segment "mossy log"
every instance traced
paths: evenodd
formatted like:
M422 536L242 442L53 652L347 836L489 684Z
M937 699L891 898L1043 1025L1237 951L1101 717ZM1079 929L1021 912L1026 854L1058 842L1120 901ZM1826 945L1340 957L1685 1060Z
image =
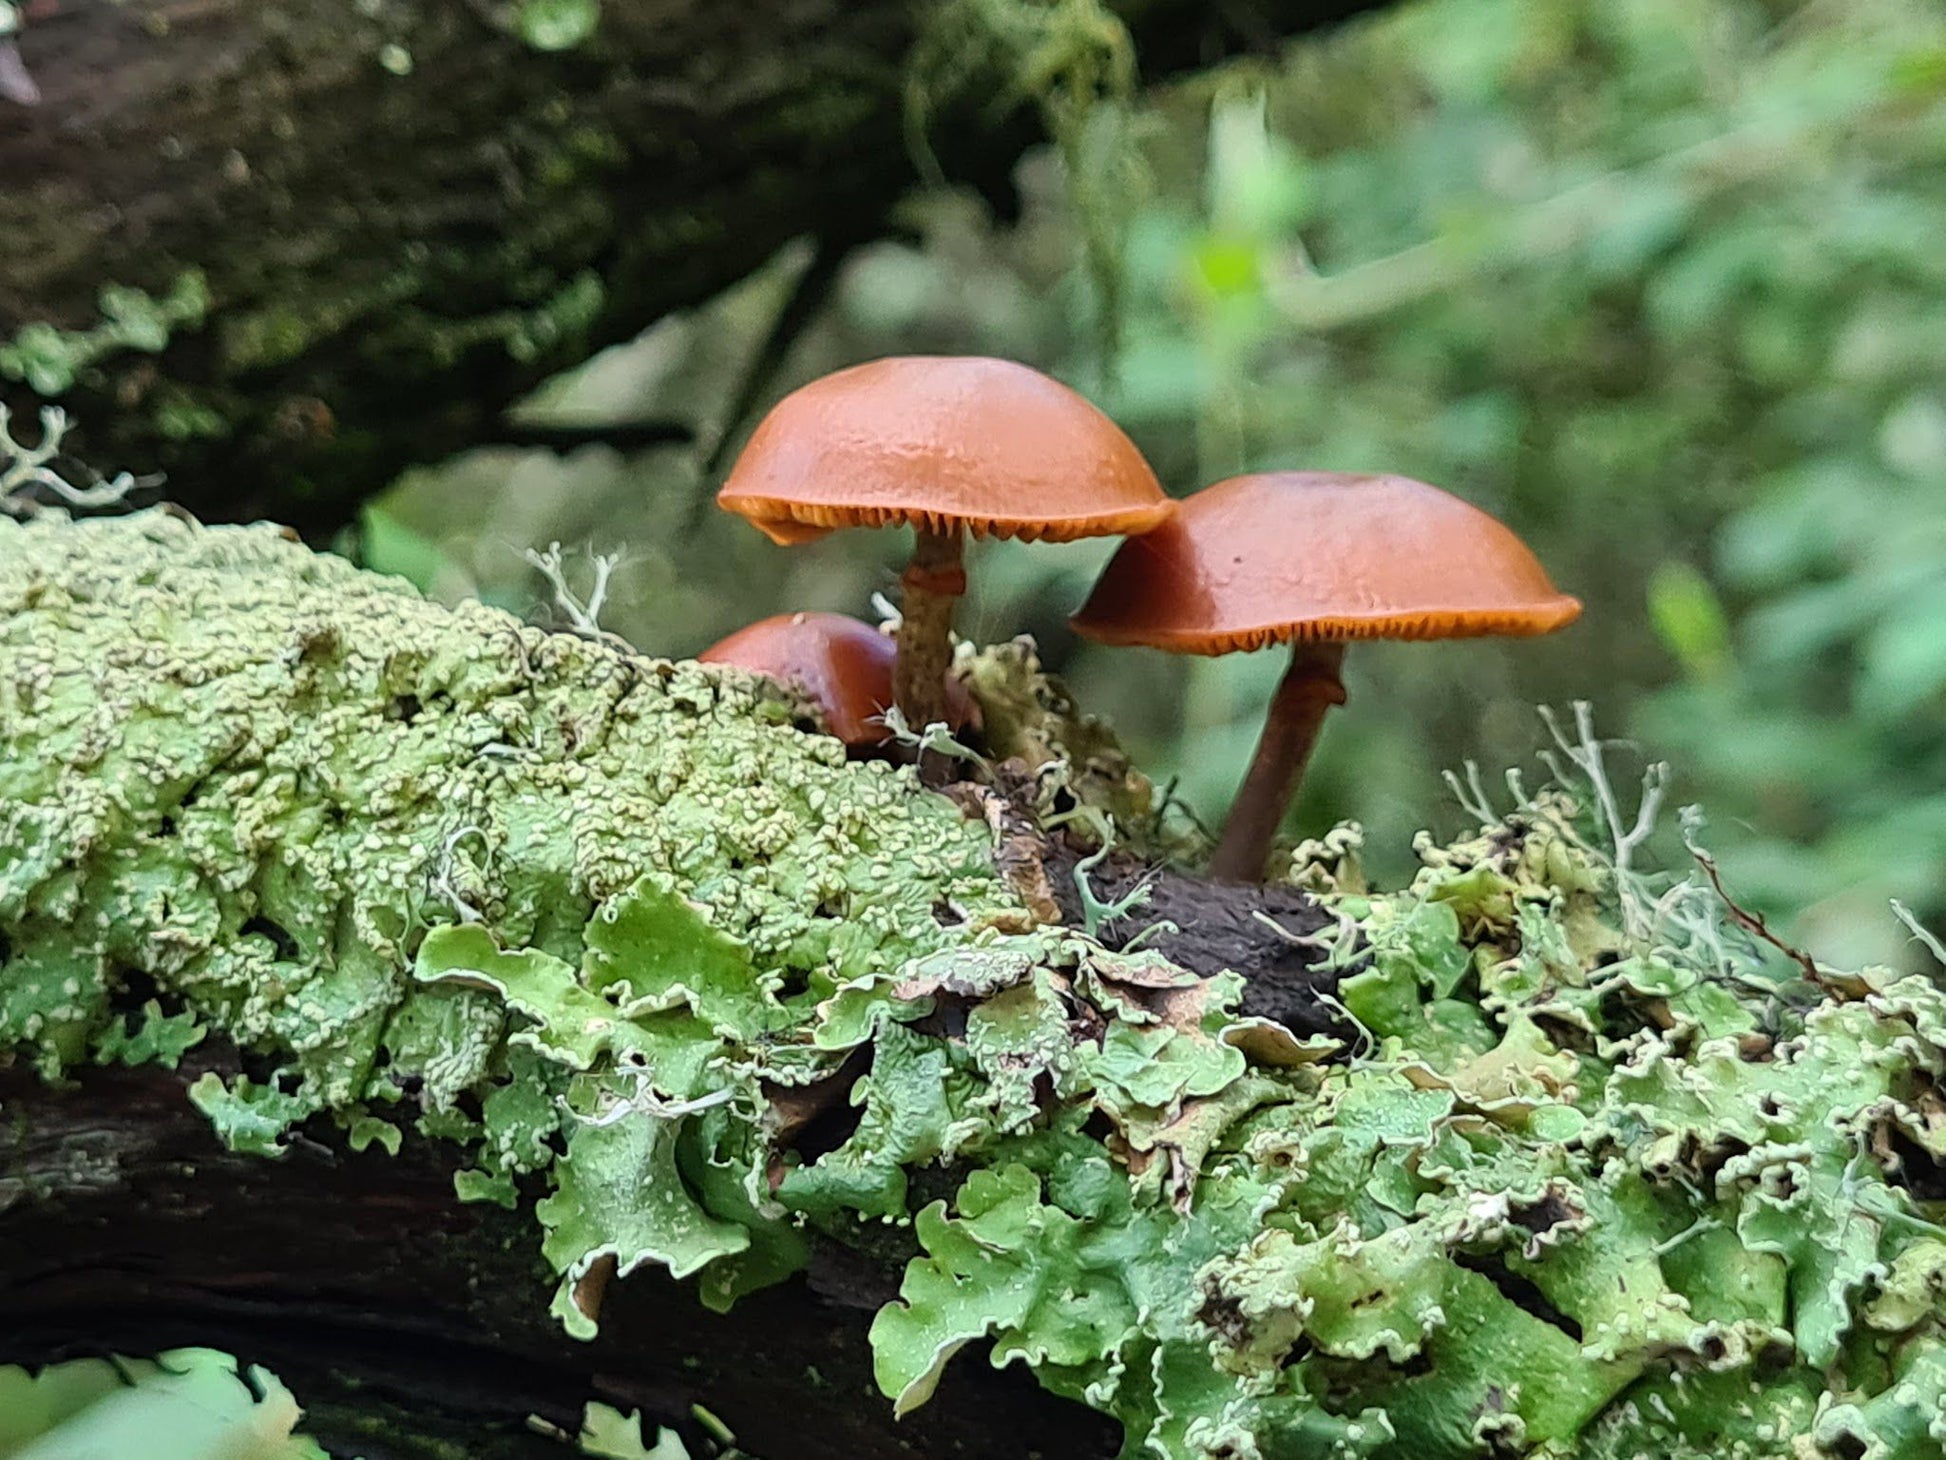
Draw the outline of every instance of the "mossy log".
M916 175L903 118L915 44L952 6L924 0L605 0L580 6L541 0L25 0L18 50L40 96L32 106L0 89L0 397L16 408L55 398L84 425L74 451L104 469L170 473L171 496L210 520L275 519L324 538L403 466L503 436L502 409L545 377L742 278L791 240L810 234L840 247L876 236ZM1127 0L1122 5L1150 77L1201 65L1364 8L1372 0ZM963 48L940 77L931 142L948 176L1004 198L1014 162L1040 132L1033 97L1014 95L997 59ZM599 10L594 32L564 50L539 49L530 15Z
M1272 887L1237 893L1107 855L1164 851L1134 774L1015 649L971 661L990 756L938 794L906 768L850 761L785 692L733 670L658 661L472 605L447 610L265 528L210 530L157 511L115 521L0 524L0 1362L215 1343L279 1370L335 1447L369 1456L546 1454L529 1415L571 1431L582 1402L601 1398L774 1457L1113 1454L1180 1460L1513 1456L1920 1460L1946 1437L1946 996L1924 979L1782 959L1703 878L1649 880L1554 791L1450 847L1421 844L1422 874L1396 893L1365 886L1349 833L1297 849ZM1593 804L1620 819L1597 745L1567 746Z
M304 1394L310 1434L366 1456L561 1454L527 1422L534 1415L572 1432L588 1399L644 1411L712 1453L689 1408L704 1403L758 1456L1112 1455L1113 1425L1025 1379L965 1366L921 1424L894 1427L870 1377L869 1315L894 1296L911 1241L813 1239L802 1278L714 1315L669 1279L645 1272L615 1284L593 1343L570 1339L547 1309L558 1279L533 1237L538 1148L475 1162L461 1145L367 1127L377 1145L352 1151L312 1096L443 1105L454 1130L495 1120L464 1087L487 1070L467 1020L433 1013L420 1054L404 1056L403 956L434 922L481 915L516 941L568 951L595 906L651 868L741 927L781 979L830 986L831 967L888 968L913 951L954 946L973 924L1033 925L990 855L994 831L887 765L855 766L771 686L741 674L645 660L472 606L453 614L271 530L204 530L154 512L76 525L0 525L0 1250L0 1364L211 1343L273 1366ZM1195 883L1166 878L1158 914L1203 903L1188 932L1163 938L1188 965L1255 969L1257 1004L1316 1019L1302 956L1251 914L1314 930L1317 910L1292 888L1203 899ZM1028 832L1022 885L1081 917L1070 879L1045 884L1038 859L1072 864L1072 850ZM1023 721L1032 678L987 665L994 715ZM175 1061L202 995L225 1007L224 1032ZM1144 870L1123 858L1099 872L1103 896L1127 894ZM211 1136L212 1098L236 1117L231 1150ZM1127 768L1097 744L1093 762L1123 792Z

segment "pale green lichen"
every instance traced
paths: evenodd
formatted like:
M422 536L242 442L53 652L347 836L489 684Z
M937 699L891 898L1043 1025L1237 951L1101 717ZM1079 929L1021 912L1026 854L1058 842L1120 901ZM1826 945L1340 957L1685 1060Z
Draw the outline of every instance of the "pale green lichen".
M0 549L0 1047L20 1047L52 1079L86 1059L180 1045L191 1020L278 1061L268 1082L201 1080L192 1094L233 1145L270 1153L292 1123L324 1110L369 1139L386 1113L478 1142L469 1194L510 1198L509 1180L531 1170L552 1174L549 1249L572 1279L596 1257L732 1256L753 1244L673 1184L628 1185L681 1136L699 1160L741 1170L739 1194L711 1198L737 1216L769 1203L754 1120L772 1044L787 1045L821 997L1020 913L992 867L986 832L885 765L851 766L836 741L790 728L790 704L752 677L635 658L475 606L451 612L265 529L204 529L152 512L113 522L5 524ZM737 1114L592 1124L605 1099L635 1097L640 1070L654 1099L682 1102L711 1088L737 1091ZM157 1012L125 1017L116 1001L131 986L155 991ZM462 1094L482 1099L483 1125L451 1119ZM634 1210L602 1200L587 1214L588 1193L638 1190ZM662 1133L642 1152L615 1143L642 1123Z
M1332 892L1326 899L1360 934L1340 941L1341 997L1372 1042L1352 1061L1232 1071L1219 1133L1189 1160L1193 1200L1162 1202L1107 1168L1102 1144L1056 1125L971 1176L957 1198L920 1214L923 1257L875 1328L882 1385L903 1409L924 1401L945 1359L969 1340L992 1338L995 1362L1032 1362L1046 1382L1123 1418L1131 1456L1434 1455L1927 1456L1946 1438L1936 1386L1946 1339L1939 1241L1946 1204L1916 1196L1946 1138L1946 998L1923 980L1862 975L1819 990L1785 983L1725 927L1710 942L1738 959L1727 969L1691 961L1675 918L1664 936L1634 944L1611 924L1616 874L1574 831L1567 802L1544 797L1471 844L1425 850L1428 868L1405 893ZM1196 1109L1199 1086L1173 1086L1161 1060L1140 1071L1171 1110ZM1112 1110L1107 1056L1124 1024L1089 1058L1097 1110ZM1673 892L1669 910L1697 901L1694 887Z
M563 1322L589 1332L603 1282L649 1264L691 1275L715 1307L800 1267L812 1234L917 1254L873 1329L880 1385L900 1414L919 1407L969 1343L1122 1421L1126 1455L1198 1460L1326 1456L1929 1457L1946 1445L1946 995L1922 979L1800 968L1753 941L1703 880L1651 882L1560 793L1535 795L1458 845L1420 844L1421 874L1401 892L1368 888L1349 833L1299 848L1292 869L1336 922L1315 944L1335 980L1344 1038L1308 1038L1237 1011L1243 985L1034 921L996 867L994 797L938 797L794 724L796 706L743 675L636 658L584 638L544 635L482 607L446 611L262 530L201 530L152 513L115 523L0 525L0 1042L62 1079L92 1060L177 1060L208 1033L243 1045L257 1079L201 1077L190 1093L233 1145L275 1154L296 1120L335 1118L354 1144L450 1139L472 1152L460 1193L513 1205L534 1192ZM1004 655L973 681L1038 780L1015 788L1042 814L1124 835L1113 809L1137 780L1111 757L1080 767L1049 687L1006 683ZM807 1120L849 1100L857 1121L834 1150L806 1159L792 1142ZM1591 745L1568 755L1612 828L1614 803Z

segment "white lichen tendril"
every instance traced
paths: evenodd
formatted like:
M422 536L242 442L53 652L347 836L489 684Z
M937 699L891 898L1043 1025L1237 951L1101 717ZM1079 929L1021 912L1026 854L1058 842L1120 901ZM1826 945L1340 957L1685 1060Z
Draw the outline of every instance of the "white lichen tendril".
M886 708L882 714L874 718L885 726L891 739L899 745L920 753L931 752L947 758L968 762L987 775L991 773L990 763L977 752L954 737L945 722L931 722L921 731L915 732L899 707L894 705Z
M1308 934L1294 932L1260 909L1252 910L1252 919L1266 928L1287 945L1319 954L1330 965L1341 968L1346 966L1355 955L1362 939L1362 930L1359 922L1340 907L1321 901L1318 905L1320 910L1328 913L1334 921L1328 926Z
M1589 702L1573 702L1573 733L1545 706L1538 711L1555 744L1540 754L1556 784L1570 793L1586 793L1598 815L1603 845L1589 845L1562 821L1560 805L1548 794L1530 794L1518 769L1509 769L1505 777L1513 811L1547 821L1585 847L1587 854L1610 872L1624 933L1643 951L1666 947L1682 955L1684 961L1708 964L1718 977L1767 993L1770 986L1739 971L1753 959L1754 938L1726 915L1713 886L1693 872L1667 885L1636 867L1636 855L1653 834L1666 802L1669 771L1665 763L1650 763L1642 773L1640 797L1632 815L1626 813L1605 753L1611 746L1597 735ZM1505 819L1484 785L1477 764L1468 763L1463 777L1448 770L1443 777L1459 806L1485 826ZM1684 844L1696 853L1702 820L1698 807L1683 807L1679 813Z
M1633 854L1650 838L1666 795L1668 766L1654 761L1644 769L1641 794L1633 821L1625 818L1606 765L1604 742L1595 734L1591 703L1577 700L1572 705L1576 735L1569 737L1549 707L1539 710L1559 752L1543 751L1542 759L1564 784L1573 779L1559 757L1576 768L1592 793L1606 829L1609 852L1627 935L1644 941L1652 935L1651 908L1634 873Z
M599 619L606 602L613 575L622 562L622 554L590 553L594 579L585 599L568 585L561 544L552 541L545 551L523 550L523 558L547 580L557 609L567 620L572 631L594 640L625 651L631 647L619 636L601 627Z
M1116 841L1113 822L1097 808L1082 805L1075 808L1073 817L1091 823L1099 843L1096 851L1076 862L1072 875L1081 906L1083 934L1099 942L1101 930L1107 923L1124 918L1150 901L1157 869L1148 869L1122 897L1113 901L1103 901L1094 890L1089 874L1110 855ZM1122 942L1118 951L1132 954L1150 937L1179 934L1180 926L1171 919L1163 918L1146 925Z
M469 824L458 828L446 837L437 868L431 884L432 892L450 903L462 925L484 922L484 913L470 903L459 890L453 878L457 845L467 836L477 836L491 854L491 844L483 828Z
M1657 904L1651 900L1645 880L1634 869L1634 855L1652 835L1666 795L1668 767L1660 761L1645 767L1640 798L1633 818L1625 816L1608 769L1605 743L1596 735L1590 702L1574 701L1574 735L1570 735L1549 706L1537 710L1554 743L1539 755L1558 785L1565 789L1585 786L1600 816L1607 850L1588 849L1610 867L1626 935L1635 942L1648 943L1655 933ZM1483 784L1477 763L1466 763L1464 779L1450 770L1442 774L1450 792L1464 811L1485 827L1503 820ZM1555 813L1527 791L1519 772L1509 769L1506 779L1514 811L1557 820Z
M1898 899L1890 899L1892 912L1909 931L1942 965L1946 965L1946 943L1921 924L1909 908Z
M656 1094L653 1087L653 1071L641 1063L619 1063L614 1074L629 1081L631 1088L626 1096L611 1090L601 1090L595 1112L584 1114L574 1110L564 1097L556 1098L560 1108L581 1124L592 1127L609 1127L632 1117L666 1120L678 1119L733 1101L735 1090L725 1087L691 1100L669 1101Z
M63 506L89 510L121 504L131 491L146 483L125 472L89 487L76 487L49 466L60 454L70 424L64 411L57 407L43 407L40 413L41 437L39 444L30 448L15 437L11 429L12 411L0 404L0 510L16 517L32 516L39 508L32 495L37 489L52 494Z

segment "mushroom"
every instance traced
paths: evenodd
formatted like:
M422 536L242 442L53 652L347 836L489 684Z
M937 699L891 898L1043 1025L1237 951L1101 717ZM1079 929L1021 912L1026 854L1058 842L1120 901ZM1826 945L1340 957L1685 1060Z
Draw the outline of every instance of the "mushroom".
M1339 670L1347 643L1358 638L1437 639L1490 635L1532 636L1557 630L1580 616L1580 602L1559 592L1523 542L1500 521L1438 488L1397 476L1281 471L1228 479L1185 499L1171 522L1120 547L1071 624L1078 632L1099 642L1213 655L1290 643L1292 660L1273 698L1262 735L1212 859L1211 875L1224 880L1256 880L1299 781L1328 707L1345 702Z
M892 697L910 725L921 728L944 717L952 615L966 583L962 562L963 535L1057 541L1149 531L1175 511L1140 452L1117 426L1078 394L1034 369L990 357L914 357L884 358L826 375L785 397L758 425L717 497L719 506L744 516L780 544L804 543L838 527L910 524L916 541L905 573Z
M825 612L795 612L768 617L732 633L696 656L700 662L732 665L760 674L793 688L820 709L826 728L856 754L868 754L889 737L882 713L892 701L893 668L896 650L893 640L870 625L844 615ZM955 730L978 723L978 710L965 688L955 681L947 685L945 720Z

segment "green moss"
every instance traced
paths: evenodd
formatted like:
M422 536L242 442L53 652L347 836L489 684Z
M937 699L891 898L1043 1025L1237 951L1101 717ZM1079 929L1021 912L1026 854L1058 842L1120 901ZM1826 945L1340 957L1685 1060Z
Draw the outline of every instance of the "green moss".
M1129 1457L1926 1457L1946 1439L1946 1208L1919 1178L1946 1159L1946 994L1879 971L1810 977L1751 940L1709 886L1621 870L1564 793L1541 794L1454 846L1421 842L1418 878L1392 893L1366 886L1348 833L1300 848L1291 870L1336 916L1343 1037L1305 1040L1239 1011L1241 978L1198 978L1152 954L1111 952L1075 930L1036 925L995 868L989 828L885 766L854 765L757 680L537 632L478 605L449 611L262 529L201 530L153 513L115 522L0 526L0 1040L55 1077L100 1059L172 1061L208 1031L268 1057L268 1083L203 1077L191 1095L232 1145L275 1156L295 1121L336 1121L352 1144L449 1139L472 1152L460 1195L514 1204L520 1175L540 1177L539 1241L562 1280L554 1311L587 1334L608 1275L664 1265L719 1307L800 1267L812 1232L914 1260L873 1328L880 1387L900 1413L922 1406L954 1354L974 1341L1123 1423ZM1143 789L1104 735L1006 654L983 658L973 679L1009 744L1033 749L1107 826ZM859 1120L837 1149L807 1160L791 1138L814 1113L849 1100Z
M343 331L353 322L377 312L399 308L418 296L425 284L420 270L404 266L390 270L378 280L330 299L312 297L265 305L249 311L226 311L219 322L219 341L227 371L241 373L285 364L306 354L314 345Z
M200 328L210 307L207 285L200 270L184 271L168 294L158 299L139 289L110 285L99 293L100 322L87 330L69 331L39 321L22 327L10 342L0 343L0 376L24 383L41 397L56 398L68 391L89 367L125 350L160 355L176 331Z
M571 49L580 45L592 37L599 25L600 11L599 0L520 0L516 12L517 29L523 40L536 50L547 52Z
M928 135L935 118L957 107L981 106L995 116L1032 101L1062 156L1090 282L1098 295L1097 325L1104 354L1112 359L1119 337L1123 272L1122 249L1141 170L1129 113L1138 78L1134 42L1116 8L1099 0L950 0L927 8L927 21L909 59L905 90L908 143L922 167L938 175Z

